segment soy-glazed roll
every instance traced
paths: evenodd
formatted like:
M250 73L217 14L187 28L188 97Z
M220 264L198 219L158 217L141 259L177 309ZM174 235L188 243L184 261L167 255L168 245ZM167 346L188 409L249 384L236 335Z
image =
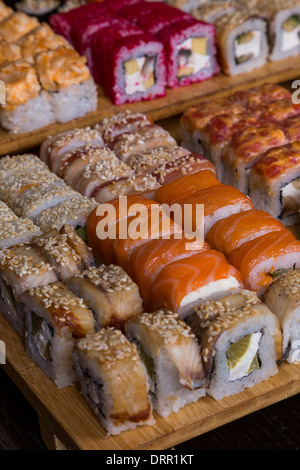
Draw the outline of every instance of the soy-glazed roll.
M177 412L186 405L197 401L205 395L205 381L203 365L198 342L188 326L171 311L160 310L151 314L145 313L133 318L126 323L125 330L127 336L131 342L135 343L147 370L153 407L161 416L166 417L173 412Z
M277 362L282 356L282 336L277 318L258 298L254 292L244 290L237 294L222 298L217 301L209 301L198 306L193 314L187 321L198 340L202 349L204 367L207 378L207 393L218 401L227 396L231 396L270 378L278 372Z

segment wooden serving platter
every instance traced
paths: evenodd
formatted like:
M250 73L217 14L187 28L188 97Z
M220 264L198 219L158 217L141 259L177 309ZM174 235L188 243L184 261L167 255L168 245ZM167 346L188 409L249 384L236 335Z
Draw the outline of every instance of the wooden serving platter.
M107 437L104 431L76 387L69 387L59 391L55 386L28 357L21 339L0 314L0 340L6 344L6 364L2 365L3 369L11 378L38 413L42 436L48 449L101 450L164 450L242 417L300 392L300 365L292 365L285 363L280 365L278 374L268 380L234 396L228 397L218 402L207 396L202 398L196 403L186 407L164 419L155 414L156 422L155 426L142 426L133 431L127 431L118 436Z
M99 88L98 108L96 112L87 115L79 119L62 124L55 124L29 133L12 135L0 128L0 156L13 153L21 153L38 146L44 141L46 137L76 127L82 127L94 125L102 119L115 113L127 109L137 112L145 113L155 121L165 119L182 113L190 106L204 99L211 99L231 95L233 92L251 87L260 85L265 82L280 83L300 78L300 63L299 56L281 61L268 63L263 67L246 74L242 74L232 77L226 76L222 73L204 82L188 86L175 89L168 89L165 97L149 101L117 106L112 105L111 101L103 92L101 88Z

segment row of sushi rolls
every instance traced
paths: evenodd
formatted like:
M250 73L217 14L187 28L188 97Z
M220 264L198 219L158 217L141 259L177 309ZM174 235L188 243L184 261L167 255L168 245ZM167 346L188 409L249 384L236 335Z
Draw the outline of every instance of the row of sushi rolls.
M217 401L259 384L276 375L285 362L296 368L300 360L300 242L293 231L299 222L300 192L300 106L292 103L291 93L281 85L266 83L258 87L236 92L227 98L204 101L187 109L180 118L181 141L177 141L169 132L144 114L124 110L106 118L92 127L74 128L46 138L36 154L9 155L0 159L0 311L21 338L28 356L59 389L71 386L78 387L108 435L116 435L141 425L153 425L160 416L164 418L208 396ZM183 208L202 204L204 208L204 240L202 244L187 244L188 234L166 207L176 204ZM121 236L123 227L135 221L133 207L139 207L140 237ZM121 210L120 196L126 196L127 211ZM154 214L158 214L158 223L148 225ZM115 236L102 236L109 228Z
M30 132L57 122L67 122L96 111L98 106L98 84L114 105L149 100L165 96L166 89L183 86L209 79L221 71L230 76L250 72L267 64L300 54L300 0L294 0L205 0L172 0L168 2L137 0L69 1L51 14L47 23L39 19L38 13L58 7L61 3L55 0L24 0L17 3L17 10L13 9L0 0L0 79L6 85L6 104L0 105L0 123L3 128L12 133Z

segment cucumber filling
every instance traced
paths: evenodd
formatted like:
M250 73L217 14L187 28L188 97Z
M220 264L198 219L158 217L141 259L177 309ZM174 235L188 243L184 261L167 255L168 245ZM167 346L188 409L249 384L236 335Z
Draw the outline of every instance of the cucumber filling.
M251 59L259 58L261 51L261 32L256 30L251 30L241 34L237 36L234 42L234 55L236 64L241 64L246 62Z
M87 239L87 232L86 227L77 227L75 230L75 231L80 238L81 238L86 244L88 240Z
M138 353L141 359L145 366L148 376L150 380L150 393L151 391L154 395L155 393L155 371L153 359L146 353L143 347L140 343L136 343Z
M282 25L282 37L281 50L286 51L290 50L300 45L300 15L295 14L289 17Z
M229 348L227 350L226 355L229 377L229 381L233 381L242 379L261 367L261 363L259 357L259 347L262 335L262 331L258 331L249 335L244 336L236 342L230 344Z
M133 58L128 60L123 63L125 77L125 94L131 95L137 92L145 92L155 84L155 68L156 56L140 56L142 57Z
M208 53L208 46L206 37L193 37L187 39L179 45L177 49L178 53L178 64L177 77L180 78L190 76L196 74L202 70L210 66L210 57Z

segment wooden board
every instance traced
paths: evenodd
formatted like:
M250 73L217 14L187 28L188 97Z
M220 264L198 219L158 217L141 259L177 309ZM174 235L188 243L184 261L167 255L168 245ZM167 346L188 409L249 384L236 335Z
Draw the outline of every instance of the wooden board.
M124 105L120 106L113 106L109 98L104 95L103 91L99 88L98 110L79 119L62 124L54 124L45 128L28 133L16 135L11 135L2 129L0 129L0 156L12 153L21 153L40 145L46 137L76 127L83 127L95 124L105 117L110 116L115 113L125 109L145 113L155 120L165 119L183 112L190 106L197 103L203 99L227 96L238 90L260 85L265 82L279 83L299 78L300 76L300 64L299 57L296 57L272 63L271 61L263 67L250 73L238 75L234 77L228 77L221 73L211 79L201 83L175 89L168 89L165 97L150 101Z
M90 450L164 450L244 416L296 394L300 392L300 365L281 364L277 375L264 382L233 396L224 399L218 402L209 397L203 397L196 403L185 407L177 413L165 418L155 415L156 421L154 426L146 426L140 427L133 431L128 431L118 436L107 436L76 387L58 390L55 386L27 356L22 342L19 336L0 314L0 340L4 341L6 346L6 364L2 365L3 369L11 378L38 413L42 435L46 444L50 449L59 448Z

